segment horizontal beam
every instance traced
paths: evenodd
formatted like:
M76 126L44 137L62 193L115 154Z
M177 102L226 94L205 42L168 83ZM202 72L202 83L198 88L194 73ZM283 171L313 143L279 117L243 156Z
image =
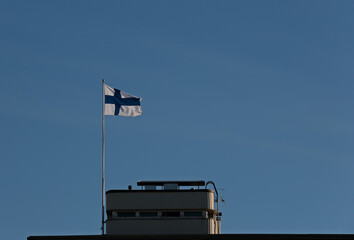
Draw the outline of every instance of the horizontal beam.
M166 184L176 184L179 186L205 186L205 181L138 181L137 184L137 186L152 186L150 185L157 186L163 186Z

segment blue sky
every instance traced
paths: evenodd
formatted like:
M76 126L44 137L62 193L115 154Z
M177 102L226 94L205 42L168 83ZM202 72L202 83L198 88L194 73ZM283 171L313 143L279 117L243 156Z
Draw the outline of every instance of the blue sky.
M354 3L350 1L207 1L0 1L0 145L1 151L0 184L2 191L0 202L0 217L1 234L4 239L23 239L30 235L100 234L101 174L101 79L105 79L108 85L143 98L143 116L135 118L106 117L106 189L124 189L140 180L214 180L227 204L221 205L223 216L222 233L354 233L353 148L354 54Z

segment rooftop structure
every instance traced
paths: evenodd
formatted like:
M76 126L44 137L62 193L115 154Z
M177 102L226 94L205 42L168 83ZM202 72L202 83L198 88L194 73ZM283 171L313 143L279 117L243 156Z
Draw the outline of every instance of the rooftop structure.
M106 231L107 235L145 235L152 234L156 235L167 234L220 234L220 215L217 205L218 199L217 192L214 183L201 181L140 181L136 184L143 188L139 190L133 190L130 186L128 190L111 190L106 192L106 211L107 215L106 226ZM209 184L213 184L215 192L205 187Z

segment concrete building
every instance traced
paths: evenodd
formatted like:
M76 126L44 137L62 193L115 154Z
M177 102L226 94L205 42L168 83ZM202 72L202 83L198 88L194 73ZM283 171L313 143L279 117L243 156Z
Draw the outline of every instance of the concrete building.
M136 184L143 189L137 190L111 190L106 192L106 211L107 215L106 228L107 235L143 235L152 234L156 235L163 234L220 234L220 214L217 208L218 199L215 186L212 182L208 182L213 185L216 191L205 189L205 181L141 181Z

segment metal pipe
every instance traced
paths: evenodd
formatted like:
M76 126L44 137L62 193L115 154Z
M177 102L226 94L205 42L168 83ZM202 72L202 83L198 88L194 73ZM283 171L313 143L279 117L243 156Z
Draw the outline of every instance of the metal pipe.
M217 232L218 235L220 233L219 226L218 222L217 222L219 210L219 198L217 189L215 183L212 181L208 181L205 186L205 189L207 189L207 186L210 184L212 184L214 188L216 196L218 197L216 197L217 209L215 219L215 223L217 227L217 231L215 231L216 226L215 228L214 226L214 232Z

